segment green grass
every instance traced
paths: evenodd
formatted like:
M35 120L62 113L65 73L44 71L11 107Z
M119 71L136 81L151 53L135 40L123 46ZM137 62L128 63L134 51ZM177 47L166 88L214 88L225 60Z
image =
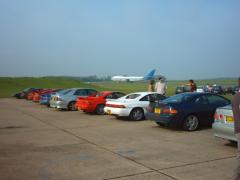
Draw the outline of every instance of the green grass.
M13 93L18 92L24 89L29 87L44 88L64 88L81 87L98 88L93 85L91 85L84 83L80 82L80 81L68 78L56 77L41 77L37 78L31 77L11 78L5 77L1 77L0 80L0 98L6 97L10 97Z
M99 91L106 90L113 90L128 93L140 91L147 91L148 87L148 82L136 82L132 83L122 82L111 82L113 81L106 82L86 83L76 80L70 78L62 77L37 77L39 78L29 77L14 78L4 77L0 77L0 98L6 97L10 97L13 93L18 92L24 89L29 87L50 88L65 88L80 87L84 87L93 88ZM196 80L197 85L215 84L226 85L237 85L237 79L232 78L230 79L225 79L203 80ZM187 79L186 81L167 81L167 96L173 95L177 86L182 85L187 83ZM233 95L226 95L227 98L231 99Z

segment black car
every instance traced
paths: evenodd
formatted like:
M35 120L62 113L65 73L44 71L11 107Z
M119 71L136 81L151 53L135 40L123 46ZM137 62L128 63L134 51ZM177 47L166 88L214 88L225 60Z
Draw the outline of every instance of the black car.
M160 102L151 102L147 109L146 118L154 121L159 125L165 125L181 127L185 130L190 131L198 130L199 126L206 125L211 125L214 119L214 115L216 108L224 106L230 104L230 100L227 99L221 96L216 94L206 93L198 93L193 92L189 93L183 93L172 96Z
M27 88L25 89L20 92L13 94L12 96L16 98L21 99L26 98L27 94L32 91L36 89L37 88Z

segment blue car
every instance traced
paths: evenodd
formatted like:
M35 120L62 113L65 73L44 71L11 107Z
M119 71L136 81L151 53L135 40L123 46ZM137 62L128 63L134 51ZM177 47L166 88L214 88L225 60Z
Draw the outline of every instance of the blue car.
M50 106L51 95L56 94L54 93L59 92L63 90L61 89L57 89L59 90L55 90L54 92L45 93L40 96L40 101L38 102L42 105L45 105Z
M148 111L146 115L147 119L155 121L160 126L166 125L180 127L188 131L192 131L196 130L201 126L206 125L210 125L213 123L215 110L219 107L225 106L231 103L228 99L217 94L205 93L189 92L191 93L183 93L172 96L160 102L151 102L147 109Z

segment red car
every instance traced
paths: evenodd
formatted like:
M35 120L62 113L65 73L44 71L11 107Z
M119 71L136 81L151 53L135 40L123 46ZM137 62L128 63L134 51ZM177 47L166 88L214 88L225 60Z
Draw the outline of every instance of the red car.
M29 100L33 100L34 94L41 91L43 89L35 89L31 91L27 94L27 98L25 99Z
M33 102L39 102L40 100L40 96L46 93L49 93L57 91L57 89L43 89L39 91L33 93L33 100L32 98Z
M78 98L76 104L75 103L76 109L81 110L88 113L95 113L100 115L104 114L104 109L106 101L106 99L116 99L121 97L125 95L125 94L121 92L103 91L98 93L94 96L89 96L85 98Z

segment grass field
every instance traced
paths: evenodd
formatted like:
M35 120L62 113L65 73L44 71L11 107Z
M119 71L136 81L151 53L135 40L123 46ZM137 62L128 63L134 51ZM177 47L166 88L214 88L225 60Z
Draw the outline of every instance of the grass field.
M6 97L10 97L13 93L18 92L24 89L29 87L44 88L63 88L82 87L86 87L97 88L93 85L91 85L84 83L80 82L80 81L68 78L56 77L45 77L35 78L31 77L15 78L0 77L0 98Z
M11 78L7 77L0 77L0 98L6 97L10 97L13 93L18 92L24 89L29 87L50 88L60 88L83 87L87 87L96 89L100 91L105 90L112 90L121 91L127 93L141 91L147 91L148 86L148 82L136 82L132 83L122 82L113 82L111 81L107 82L85 83L74 79L61 77L41 77L37 78L31 77ZM196 80L197 85L215 84L226 85L237 85L237 79L232 78L230 79L225 79L203 80ZM175 88L180 85L187 83L187 79L186 81L167 81L167 96L172 96L175 92ZM231 95L226 95L230 100L232 97Z

